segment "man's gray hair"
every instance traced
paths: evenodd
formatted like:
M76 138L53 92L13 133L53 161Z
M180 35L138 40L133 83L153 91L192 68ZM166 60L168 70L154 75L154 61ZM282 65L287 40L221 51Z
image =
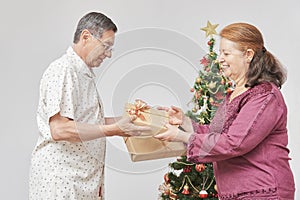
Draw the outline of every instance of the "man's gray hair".
M110 30L117 32L117 27L112 20L103 14L102 13L94 12L90 12L82 17L78 23L77 28L75 32L73 42L76 43L79 41L80 37L81 34L84 29L86 29L94 36L100 39L103 33L104 32Z

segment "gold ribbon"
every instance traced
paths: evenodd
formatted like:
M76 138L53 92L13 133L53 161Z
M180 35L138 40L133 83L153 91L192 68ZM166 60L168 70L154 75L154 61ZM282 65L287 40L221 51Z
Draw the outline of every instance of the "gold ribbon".
M127 109L127 111L130 115L134 115L141 119L143 121L145 121L146 120L144 114L143 116L143 112L145 112L145 111L150 109L150 108L144 101L140 100L135 100L135 102L133 106L131 108Z

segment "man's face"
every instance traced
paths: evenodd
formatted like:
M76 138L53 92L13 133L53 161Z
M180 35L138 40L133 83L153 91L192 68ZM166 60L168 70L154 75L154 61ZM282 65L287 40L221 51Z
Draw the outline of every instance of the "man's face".
M85 63L86 63L88 67L92 68L93 67L99 67L103 61L106 57L110 58L112 54L112 47L114 43L115 33L114 31L110 30L108 30L103 33L101 38L96 38L95 36L91 35L91 40L89 45L87 47L86 45L87 55L85 59Z

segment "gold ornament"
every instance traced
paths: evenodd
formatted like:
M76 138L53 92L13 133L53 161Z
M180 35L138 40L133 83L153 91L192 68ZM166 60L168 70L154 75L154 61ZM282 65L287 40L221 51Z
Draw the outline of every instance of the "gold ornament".
M204 118L200 118L199 121L202 125L203 124L205 123L205 119Z
M209 88L212 89L216 87L216 82L212 82L212 80L208 85Z
M196 78L196 83L200 84L201 82L201 78L199 77Z
M214 189L217 191L218 191L217 186L218 185L214 185Z
M210 56L213 57L215 54L215 52L210 52Z
M207 25L207 26L200 29L206 32L206 37L211 36L214 34L217 35L217 33L215 29L216 29L219 24L212 25L208 20Z

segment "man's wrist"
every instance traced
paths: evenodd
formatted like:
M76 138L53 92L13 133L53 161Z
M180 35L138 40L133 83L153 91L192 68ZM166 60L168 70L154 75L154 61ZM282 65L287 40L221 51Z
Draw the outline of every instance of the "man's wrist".
M106 125L104 125L101 126L100 124L100 130L101 128L102 126L103 128L104 134L108 137L112 136L117 135L120 133L120 129L116 123L112 124Z

